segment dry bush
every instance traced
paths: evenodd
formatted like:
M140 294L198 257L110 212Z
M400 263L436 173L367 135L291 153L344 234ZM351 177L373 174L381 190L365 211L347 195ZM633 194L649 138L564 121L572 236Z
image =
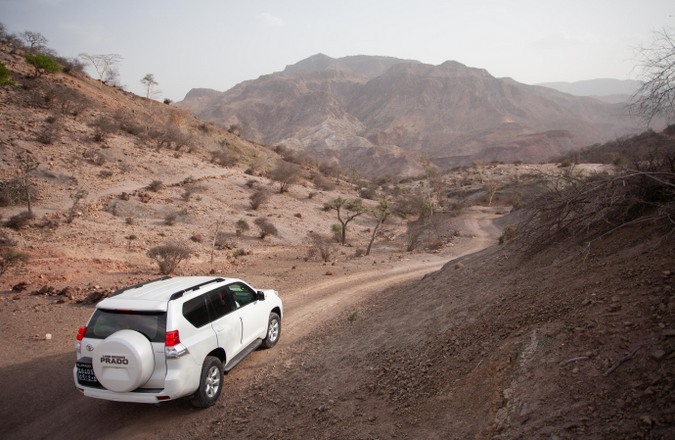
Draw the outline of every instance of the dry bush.
M235 225L236 229L236 234L237 236L241 236L244 232L250 231L250 227L248 223L245 219L239 219L236 223Z
M160 180L154 180L145 188L153 192L157 192L162 189L163 185L163 182Z
M4 274L9 267L21 261L27 261L28 257L26 254L19 252L14 249L16 242L9 237L4 231L0 231L0 275Z
M19 230L28 225L34 217L32 213L28 211L23 211L19 213L10 217L4 225L10 229Z
M165 215L164 220L164 224L168 226L172 226L175 225L175 224L178 219L178 213L174 212L170 212Z
M332 238L325 236L315 232L310 232L308 235L312 243L311 247L308 251L308 258L314 258L318 254L323 262L329 262L335 250L334 241Z
M211 152L211 162L226 167L231 167L237 165L238 161L235 155L225 150L219 150Z
M48 88L44 97L46 103L49 107L59 109L62 114L76 116L83 112L87 108L91 105L89 100L81 93L74 89L68 87L57 85L55 85Z
M94 129L94 140L97 142L101 142L105 140L110 134L114 134L117 130L117 126L115 122L111 119L105 116L101 116L94 121L90 126Z
M675 227L675 154L663 154L658 157L647 158L634 169L626 169L614 175L598 175L585 180L578 179L568 176L563 178L563 185L558 182L547 192L534 199L525 206L526 217L518 227L519 233L516 242L522 247L534 253L553 243L570 242L576 244L585 243L589 245L595 240L628 225L648 224L662 230L666 233L672 232Z
M25 191L22 184L21 179L17 177L9 180L0 180L0 207L10 206L27 202L26 201ZM35 196L35 189L31 186L31 191L33 192L33 196Z
M274 236L278 235L278 231L276 227L266 218L262 217L259 217L254 220L254 222L259 229L259 236L262 240L269 235L273 235Z
M47 124L43 126L37 134L36 139L39 142L46 145L50 145L59 140L63 129L63 123L56 118L52 118L47 120Z
M181 198L185 201L189 201L193 194L200 193L206 191L206 187L203 185L198 184L194 183L191 183L184 186L184 191L181 195Z
M154 247L148 250L147 256L157 262L161 274L167 275L173 272L181 262L189 258L191 254L191 250L185 243L173 244L166 244Z
M258 189L249 197L249 201L250 207L254 210L256 210L269 200L270 195L268 190L262 189Z
M335 189L336 185L331 180L318 173L313 174L311 179L314 184L316 188L325 191L331 191Z

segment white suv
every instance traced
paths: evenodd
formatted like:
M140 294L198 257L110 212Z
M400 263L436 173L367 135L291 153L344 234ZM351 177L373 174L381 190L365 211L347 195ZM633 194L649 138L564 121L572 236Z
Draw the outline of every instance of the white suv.
M224 371L229 371L246 356L259 347L271 348L279 340L281 329L282 303L275 290L257 290L239 279L210 277L167 277L127 288L99 302L86 327L79 328L76 345L77 361L73 373L76 386L86 396L102 399L127 402L154 403L190 396L194 406L205 407L213 405L220 395Z

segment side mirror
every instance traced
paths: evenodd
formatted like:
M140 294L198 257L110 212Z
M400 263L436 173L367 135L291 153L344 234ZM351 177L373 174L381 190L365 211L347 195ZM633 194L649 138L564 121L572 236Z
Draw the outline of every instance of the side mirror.
M264 292L260 291L257 291L256 300L260 301L264 301L265 300L265 296Z

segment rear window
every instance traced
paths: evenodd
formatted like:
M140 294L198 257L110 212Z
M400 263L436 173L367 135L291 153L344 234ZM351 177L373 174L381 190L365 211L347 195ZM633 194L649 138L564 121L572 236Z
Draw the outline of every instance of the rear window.
M89 338L104 339L119 330L126 329L134 330L144 335L152 342L165 342L166 324L166 312L140 312L116 311L97 309L88 324L85 336Z

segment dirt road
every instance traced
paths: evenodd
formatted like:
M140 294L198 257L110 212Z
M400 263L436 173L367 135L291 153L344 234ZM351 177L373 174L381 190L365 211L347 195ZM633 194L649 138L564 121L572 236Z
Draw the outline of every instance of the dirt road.
M273 350L256 352L225 377L225 391L215 408L204 411L193 410L184 399L156 406L117 403L84 398L73 386L72 371L74 356L72 352L73 339L77 326L86 321L92 308L67 304L34 305L27 311L16 302L7 304L2 310L2 330L4 334L18 335L18 345L9 350L10 355L0 366L0 386L3 396L0 406L0 412L3 422L0 426L0 438L32 439L41 438L59 439L92 438L154 438L160 432L179 433L178 437L202 436L206 426L218 420L217 415L224 407L244 401L246 396L260 392L256 387L257 373L261 368L272 365L290 365L302 362L294 357L303 344L311 343L310 335L321 332L324 322L364 301L376 301L378 293L397 283L421 278L426 274L437 270L451 259L479 250L495 242L498 231L492 222L496 215L491 211L474 210L459 218L458 225L463 237L457 241L450 255L416 254L399 261L375 264L349 274L337 276L326 275L299 285L284 296L285 315L282 339ZM56 317L63 332L54 332L54 340L44 341L40 334L30 333L31 329L40 328L40 321ZM33 313L36 307L45 313Z

